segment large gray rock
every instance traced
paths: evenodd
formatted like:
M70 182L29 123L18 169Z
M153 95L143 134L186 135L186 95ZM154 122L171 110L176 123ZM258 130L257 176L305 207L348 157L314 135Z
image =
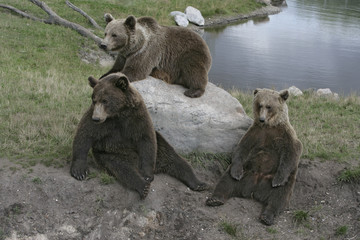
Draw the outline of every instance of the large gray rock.
M215 153L222 152L231 152L240 139L251 125L252 121L245 113L241 104L227 92L211 83L208 84L204 95L199 98L191 98L187 97L183 94L186 89L179 85L171 85L151 77L149 77L144 80L133 82L133 86L140 92L144 100L149 111L156 130L160 132L166 139L178 152L185 153L195 152L194 151Z
M185 13L189 22L191 22L197 25L202 26L204 25L205 21L200 11L197 9L191 6L189 6L185 9Z

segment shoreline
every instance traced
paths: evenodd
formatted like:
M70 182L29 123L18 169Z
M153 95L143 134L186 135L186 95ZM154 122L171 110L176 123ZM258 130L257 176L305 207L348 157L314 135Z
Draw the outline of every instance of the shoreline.
M245 20L249 20L254 18L263 17L280 13L282 11L280 7L272 6L273 5L268 5L247 14L241 14L233 16L216 16L210 17L205 19L205 24L202 26L198 26L194 24L189 25L188 28L198 31L201 29L211 28L212 27L223 26L238 22Z

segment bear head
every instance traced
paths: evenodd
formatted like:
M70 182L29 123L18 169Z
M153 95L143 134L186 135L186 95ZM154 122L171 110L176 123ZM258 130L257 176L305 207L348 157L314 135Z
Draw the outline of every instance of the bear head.
M289 123L288 114L288 110L287 106L286 101L289 95L288 90L284 90L279 92L273 90L267 89L256 89L254 92L253 108L254 116L254 123L263 126L270 126L270 127L285 123Z
M114 19L112 15L107 12L104 17L107 25L105 29L105 36L100 44L100 48L101 48L107 51L117 51L121 54L126 55L130 54L138 50L143 45L144 39L143 29L141 27L137 27L137 21L134 16L130 16L125 19Z
M124 74L120 73L115 73L109 75L105 77L100 80L98 80L91 76L88 78L90 86L93 88L92 101L92 109L93 107L92 120L96 123L102 123L109 118L113 118L120 117L122 113L128 109L134 107L135 100L134 102L133 92L128 79Z

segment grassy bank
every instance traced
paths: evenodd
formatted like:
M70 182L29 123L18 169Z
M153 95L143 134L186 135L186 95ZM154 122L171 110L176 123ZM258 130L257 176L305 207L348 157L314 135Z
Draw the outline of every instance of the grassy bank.
M79 52L84 46L97 50L94 43L82 37L72 30L58 26L48 25L22 18L0 9L0 129L0 156L12 159L28 159L20 161L26 165L42 161L47 164L62 163L70 159L72 138L80 118L91 102L91 89L86 82L89 75L99 76L107 70L96 64L88 64L80 60ZM289 104L291 121L304 145L304 157L345 161L357 157L360 150L360 118L360 99L354 96L342 98L338 101L314 97L311 93L304 96L290 99ZM235 1L226 0L220 1L123 1L106 0L99 2L95 1L71 1L93 17L100 24L104 25L102 17L105 12L110 12L116 17L124 17L130 14L155 16L162 24L172 24L172 20L168 15L169 11L178 10L183 11L188 4L201 9L205 17L215 14L228 14L248 12L259 6L251 0ZM91 28L82 16L67 7L63 1L45 0L47 4L62 17ZM3 2L38 16L47 17L40 9L27 1L19 0L5 0ZM251 115L252 93L241 92L236 95L247 111Z

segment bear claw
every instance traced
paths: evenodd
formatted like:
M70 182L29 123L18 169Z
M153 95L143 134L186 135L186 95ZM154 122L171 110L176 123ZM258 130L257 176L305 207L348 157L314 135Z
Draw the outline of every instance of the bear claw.
M265 215L267 214L262 214L260 217L260 221L266 225L270 226L271 225L273 224L274 220L275 219L271 216Z
M199 184L190 190L197 191L203 191L208 189L210 187L205 183L201 183Z
M219 206L224 204L224 202L219 200L215 198L209 198L208 200L207 198L206 204L209 206Z
M146 198L149 192L150 188L150 183L147 183L144 188L142 192L140 194L140 199L142 200Z

